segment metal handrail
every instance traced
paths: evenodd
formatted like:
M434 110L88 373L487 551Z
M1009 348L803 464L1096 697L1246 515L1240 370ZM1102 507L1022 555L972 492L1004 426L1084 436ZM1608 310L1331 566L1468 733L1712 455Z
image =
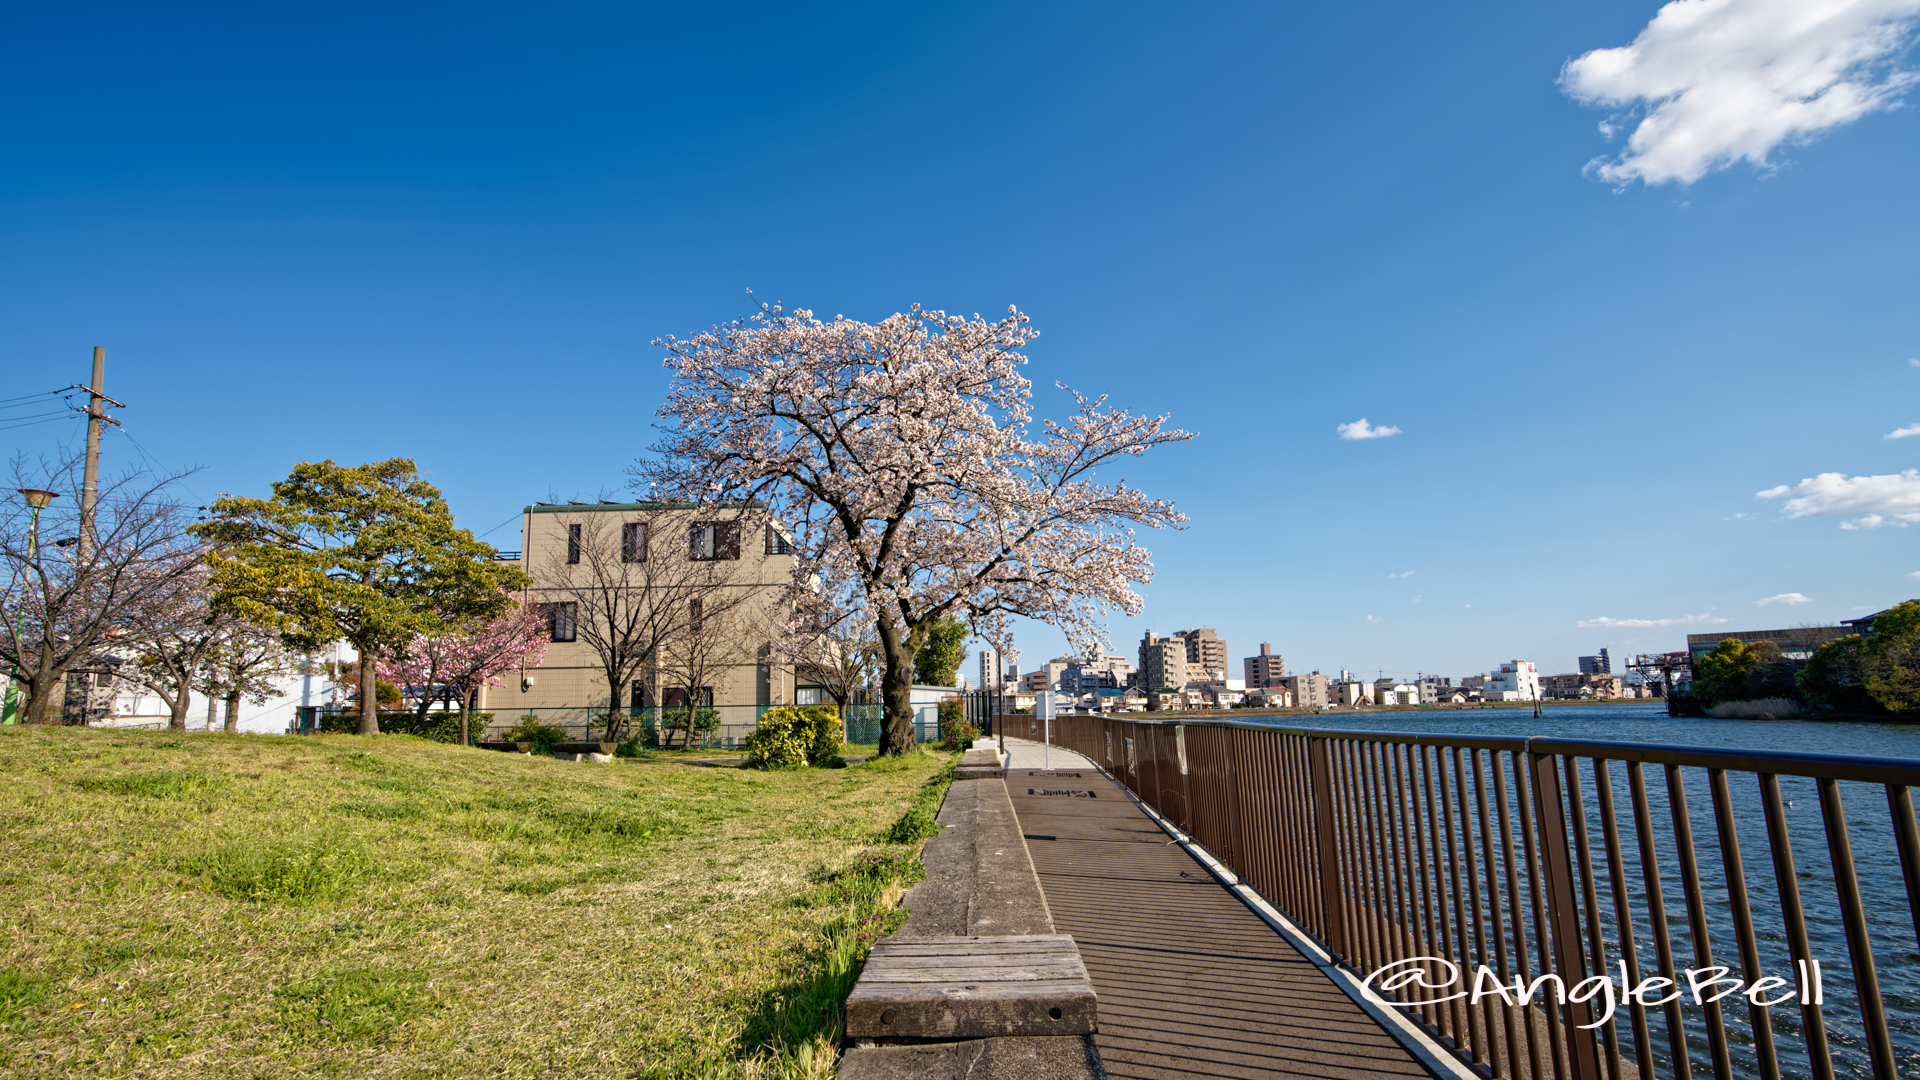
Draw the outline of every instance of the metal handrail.
M1909 1001L1920 998L1920 837L1910 796L1920 771L1917 760L1560 739L1440 735L1291 727L1223 720L1067 715L1055 721L1060 744L1085 754L1211 852L1358 975L1411 993L1383 994L1480 1070L1515 1080L1687 1077L1698 1067L1718 1076L1780 1077L1784 1061L1803 1060L1810 1076L1833 1077L1837 1069L1891 1080L1920 1049L1920 1027L1903 1011L1899 1054L1882 994L1875 937ZM1826 859L1796 860L1787 786L1813 780ZM1884 907L1870 920L1853 843L1858 830L1873 881L1904 888L1914 936L1888 930ZM1695 1005L1662 999L1672 987L1717 972L1793 1008L1779 1012L1708 982ZM1842 784L1883 785L1889 816L1849 821ZM1449 965L1495 978L1513 992L1443 999ZM1751 876L1740 844L1742 829L1765 829L1770 866ZM1844 939L1847 962L1824 975L1812 946L1816 938L1831 948ZM1601 1016L1599 981L1616 978L1642 992L1619 999L1609 981ZM1540 1001L1556 980L1588 991ZM1778 918L1755 919L1755 900L1778 904ZM1647 783L1649 765L1663 772L1664 792ZM1689 770L1705 770L1707 783L1688 790ZM1798 844L1809 848L1812 831L1802 824ZM1713 822L1697 837L1695 814Z

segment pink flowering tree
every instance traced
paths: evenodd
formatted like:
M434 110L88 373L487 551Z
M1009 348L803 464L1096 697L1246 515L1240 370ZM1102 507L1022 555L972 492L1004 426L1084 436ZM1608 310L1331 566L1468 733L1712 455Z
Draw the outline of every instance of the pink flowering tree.
M1074 409L1065 421L1034 419L1021 348L1036 335L1016 308L996 322L913 308L873 324L762 305L758 313L686 339L660 339L673 380L654 454L637 469L654 494L705 502L763 498L796 530L796 590L851 590L870 613L882 653L883 754L902 754L915 746L910 692L915 655L937 621L958 616L988 640L1004 640L1009 616L1051 623L1089 654L1104 644L1106 614L1141 609L1133 585L1151 580L1151 554L1137 543L1134 527L1177 527L1186 520L1169 503L1096 475L1157 445L1191 438L1159 417L1135 416L1062 386Z
M491 621L437 635L417 635L407 643L403 659L377 661L378 677L415 694L421 722L435 700L459 701L461 745L469 743L469 713L480 688L500 685L504 675L523 666L538 666L551 636L547 619L536 606L509 600L506 612Z

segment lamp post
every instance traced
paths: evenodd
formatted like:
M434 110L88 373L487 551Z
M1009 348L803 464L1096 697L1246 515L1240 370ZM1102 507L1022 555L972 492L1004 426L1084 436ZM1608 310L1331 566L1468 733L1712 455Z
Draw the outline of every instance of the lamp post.
M37 565L37 526L40 513L58 493L50 489L18 489L29 509L31 517L26 555L27 561ZM18 694L20 670L16 664L10 675L4 698L4 705L0 707L0 724L14 724L18 722L19 707ZM16 644L20 641L22 630L16 617L14 636Z

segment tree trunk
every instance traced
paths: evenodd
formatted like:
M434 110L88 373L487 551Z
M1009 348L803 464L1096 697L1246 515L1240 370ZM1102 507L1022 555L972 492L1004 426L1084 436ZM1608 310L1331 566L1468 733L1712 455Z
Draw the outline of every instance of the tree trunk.
M361 707L359 735L379 735L377 678L374 657L370 648L359 647L359 672Z
M884 707L878 750L879 756L895 756L913 752L917 745L911 697L914 654L910 640L904 641L891 616L884 613L876 622L884 659L881 689Z
M208 700L205 730L212 731L217 720L218 699L209 693Z
M24 722L32 724L44 724L55 682L55 674L52 666L51 651L43 641L39 663L29 690Z
M230 734L238 733L238 726L240 702L241 696L239 692L232 692L225 699L225 707L223 731Z
M461 692L459 726L460 745L465 746L471 745L469 726L470 714L470 705L472 692L463 688Z
M183 732L187 730L187 716L190 705L190 690L183 687L176 697L168 699L170 716L168 729Z

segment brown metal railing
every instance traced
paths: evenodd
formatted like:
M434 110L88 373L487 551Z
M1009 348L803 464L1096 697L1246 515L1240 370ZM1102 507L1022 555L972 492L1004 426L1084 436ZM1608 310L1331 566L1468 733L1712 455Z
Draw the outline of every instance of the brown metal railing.
M1055 741L1092 759L1145 803L1217 857L1348 969L1395 992L1380 992L1478 1071L1515 1080L1627 1080L1642 1077L1807 1077L1920 1075L1920 842L1911 795L1920 761L1562 740L1360 732L1074 715L1055 720ZM1884 793L1886 814L1867 809Z

